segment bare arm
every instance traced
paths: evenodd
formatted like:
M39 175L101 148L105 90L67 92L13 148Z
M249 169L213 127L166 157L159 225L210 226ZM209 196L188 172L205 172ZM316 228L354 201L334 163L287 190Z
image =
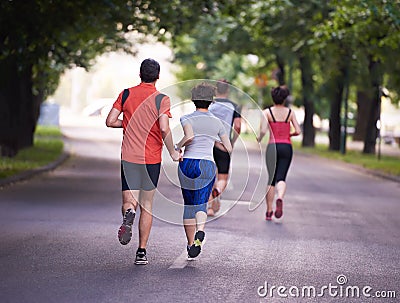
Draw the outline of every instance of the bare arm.
M241 119L240 117L236 117L233 122L233 134L231 142L232 148L238 138L241 132Z
M121 113L122 112L115 108L112 108L109 113L106 119L106 126L108 127L117 128L121 128L122 126L122 121L119 117Z
M231 142L227 134L224 134L220 136L220 137L222 144L228 153L231 154L232 150L232 147Z
M191 142L193 139L194 135L192 127L189 123L188 123L183 126L184 135L182 139L177 143L177 147L180 149L184 146Z
M263 138L266 134L268 130L268 121L266 117L265 113L263 110L260 123L260 127L259 136L257 137L257 141L260 142L261 142Z
M301 128L297 120L295 113L293 111L291 121L294 128L295 129L294 132L291 133L290 136L297 136L301 134Z
M159 118L160 129L163 140L166 147L171 157L174 161L178 161L180 157L180 156L179 152L174 149L172 136L169 125L169 118L166 114L162 114Z

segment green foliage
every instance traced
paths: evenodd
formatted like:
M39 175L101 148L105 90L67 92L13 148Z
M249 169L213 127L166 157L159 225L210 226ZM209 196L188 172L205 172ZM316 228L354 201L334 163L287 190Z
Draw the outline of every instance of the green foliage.
M380 61L383 65L383 72L391 74L392 85L393 89L400 90L398 83L399 66L393 63L398 61L398 48L400 44L400 4L399 0L393 1L367 0L345 1L329 1L330 9L328 18L316 25L313 29L315 40L314 46L325 53L325 58L330 57L332 62L342 60L351 60L353 75L353 79L359 86L366 85L365 77L368 77L368 61L370 57L375 61ZM335 65L328 64L327 66L335 67Z
M182 51L182 44L176 43L176 55L178 62L183 64L197 62L203 58L207 64L202 77L209 75L209 70L215 68L216 64L223 54L233 51L239 54L255 54L262 58L268 58L266 66L272 69L271 60L271 55L278 53L288 61L294 54L309 53L319 65L321 74L326 78L334 77L337 72L336 66L346 60L352 61L353 81L366 82L361 80L368 74L367 57L373 56L383 62L391 62L385 67L385 71L390 72L393 76L389 78L392 86L398 85L398 59L397 50L400 43L400 4L399 0L393 1L370 0L344 1L340 0L330 1L270 0L272 1L234 1L227 5L225 1L218 1L218 10L212 16L200 17L194 27L184 34L192 39L190 51ZM193 61L188 59L191 54Z
M73 66L79 66L88 69L100 53L121 49L129 53L136 51L129 41L126 33L135 31L149 34L158 32L157 23L152 11L148 12L150 1L103 0L99 1L62 1L26 0L24 1L2 1L0 5L0 61L16 58L19 70L33 69L33 93L37 95L42 94L43 99L54 92L58 84L60 75L67 69ZM157 9L167 6L167 4L158 4Z

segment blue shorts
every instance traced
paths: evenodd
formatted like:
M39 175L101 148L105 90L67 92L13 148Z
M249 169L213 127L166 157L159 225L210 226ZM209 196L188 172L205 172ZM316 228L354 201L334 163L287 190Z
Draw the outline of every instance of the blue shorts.
M182 162L179 163L178 174L184 201L184 211L183 218L188 219L195 218L195 214L199 211L207 212L207 205L215 179L216 173L216 166L214 162L209 160L197 159L184 158Z

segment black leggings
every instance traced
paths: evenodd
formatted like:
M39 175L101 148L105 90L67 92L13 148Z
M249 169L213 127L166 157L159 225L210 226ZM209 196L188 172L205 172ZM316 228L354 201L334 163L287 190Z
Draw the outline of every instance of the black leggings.
M286 180L287 173L290 166L293 154L292 144L280 143L274 144L268 144L266 152L266 159L267 167L269 178L268 184L274 186L277 182Z

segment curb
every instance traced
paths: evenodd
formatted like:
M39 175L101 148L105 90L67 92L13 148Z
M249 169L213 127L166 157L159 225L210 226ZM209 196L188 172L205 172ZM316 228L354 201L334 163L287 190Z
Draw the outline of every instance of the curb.
M0 180L0 188L6 187L16 183L22 181L26 180L35 176L55 169L62 164L71 156L70 153L64 151L58 159L44 166L34 169L22 172L18 174L9 177L2 180Z
M302 156L309 157L313 157L324 160L333 162L338 163L349 168L353 170L362 171L363 173L371 175L377 177L395 182L400 183L400 176L396 176L385 173L378 171L365 168L363 166L349 163L338 160L326 158L316 155L314 155L299 151L296 151L297 154Z
M400 183L400 176L396 176L385 173L378 171L373 170L365 168L361 166L356 165L347 163L343 163L345 164L351 168L355 170L362 171L366 173L367 174L384 179L395 182Z
M353 170L361 171L366 174L367 174L384 179L395 182L400 183L400 176L391 175L386 173L370 169L364 168L363 166L349 163L343 161L332 159L327 158L313 154L308 153L300 151L301 150L294 149L294 154L297 154L301 156L308 157L312 157L327 161L330 161L347 167ZM261 146L257 143L254 144L258 144L257 148L258 150ZM261 149L264 150L265 146L262 146ZM250 141L245 142L248 144L249 142Z

